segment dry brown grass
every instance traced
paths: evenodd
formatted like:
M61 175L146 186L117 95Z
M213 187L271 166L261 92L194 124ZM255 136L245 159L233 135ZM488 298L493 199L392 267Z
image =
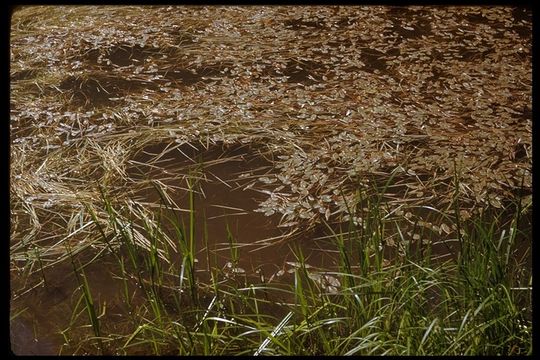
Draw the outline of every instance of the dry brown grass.
M412 208L427 205L449 212L454 194L452 181L457 165L460 176L459 194L465 216L488 206L503 207L514 195L529 196L531 189L531 55L530 19L511 7L430 8L338 7L63 7L31 6L13 13L11 43L11 215L29 219L27 228L12 231L12 254L18 254L20 243L53 237L59 253L64 239L79 228L78 239L95 239L95 234L80 225L91 221L82 204L94 204L99 200L98 183L107 188L116 201L130 202L134 192L150 187L148 180L131 176L128 169L147 146L164 145L167 154L193 145L200 154L212 151L215 159L206 158L206 166L238 158L219 158L219 150L243 143L252 145L242 156L262 157L274 166L262 175L246 166L245 183L267 197L259 205L260 212L281 215L280 224L290 230L310 228L322 220L343 221L347 205L355 202L358 185L368 193L375 182L381 186L393 173L393 182L388 189L385 211L392 215L412 213L411 223L426 220ZM189 171L189 159L159 175L165 191L173 191L172 183L182 184ZM145 161L157 165L165 153Z

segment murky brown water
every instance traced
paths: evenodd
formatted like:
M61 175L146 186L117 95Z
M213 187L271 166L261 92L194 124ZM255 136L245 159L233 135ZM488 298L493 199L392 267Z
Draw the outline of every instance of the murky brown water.
M71 264L67 263L55 268L44 271L45 283L43 283L43 277L35 276L22 280L23 276L19 277L12 273L11 285L12 295L12 313L21 312L11 323L10 335L12 350L19 355L57 355L63 343L61 331L68 327L74 302L80 293L75 292L77 284ZM94 265L89 273L96 284L101 284L98 293L104 293L112 289L109 281L102 281L109 277L107 267L102 265ZM33 290L24 293L24 286L29 284Z

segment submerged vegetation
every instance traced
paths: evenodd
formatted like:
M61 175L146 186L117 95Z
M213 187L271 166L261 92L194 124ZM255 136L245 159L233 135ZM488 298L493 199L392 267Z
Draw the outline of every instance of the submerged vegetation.
M18 9L11 18L10 208L11 344L16 353L52 354L152 354L339 355L350 354L487 355L532 353L531 191L532 141L531 10L511 7L227 7L31 6Z

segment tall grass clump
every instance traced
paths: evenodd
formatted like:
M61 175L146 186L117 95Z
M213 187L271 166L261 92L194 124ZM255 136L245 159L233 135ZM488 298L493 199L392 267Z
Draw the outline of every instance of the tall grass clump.
M99 305L91 302L89 285L83 278L82 286L86 308L96 338L108 337L118 342L118 352L125 354L142 353L188 355L515 355L532 354L531 292L532 275L524 263L527 254L519 254L519 239L528 238L527 230L517 225L529 209L517 203L508 221L508 209L485 211L467 220L459 218L459 211L449 214L437 211L431 221L452 222L460 232L457 248L447 245L454 253L441 258L432 247L439 242L455 244L456 232L445 238L436 232L423 233L424 241L417 244L413 237L403 251L388 251L385 241L392 235L407 241L406 225L386 217L383 196L388 183L382 188L376 188L378 196L358 189L356 201L348 206L349 220L339 225L326 223L327 235L336 250L336 268L320 269L309 264L301 243L292 242L290 248L296 262L291 262L290 281L271 282L249 276L236 268L244 253L238 247L228 226L223 230L230 248L229 266L220 267L215 263L206 264L211 271L205 282L197 278L193 263L194 243L199 239L192 233L194 205L191 199L188 225L171 215L159 218L160 229L147 224L145 233L150 245L142 262L132 253L141 253L140 249L131 248L133 233L116 225L114 232L123 240L121 248L115 248L124 279L137 279L145 290L137 304L130 285L124 284L126 305L133 320L131 327L120 332L104 334L93 309ZM177 240L170 245L164 238L166 223L172 223ZM118 213L109 202L103 201L112 221L118 225ZM166 194L162 194L163 210L169 207ZM128 263L124 262L122 251L127 252ZM141 218L129 221L131 228Z

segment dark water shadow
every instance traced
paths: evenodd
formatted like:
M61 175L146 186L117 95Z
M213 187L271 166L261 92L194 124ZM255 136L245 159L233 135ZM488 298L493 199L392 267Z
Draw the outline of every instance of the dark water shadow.
M12 276L11 283L12 294L11 307L11 314L21 312L10 321L10 340L11 350L17 355L58 355L61 351L68 354L75 350L78 344L77 337L83 338L91 335L91 330L82 326L88 323L88 318L83 303L79 304L78 317L74 317L76 304L82 295L72 264L68 261L51 268L47 268L38 274L30 277L22 284L20 277ZM88 280L93 298L98 310L104 310L115 332L127 325L129 309L126 305L122 295L124 285L120 277L114 257L104 254L93 261L94 254L83 254L74 257L84 268L84 273ZM68 336L72 344L67 344L61 332L72 327ZM15 291L25 287L32 288L31 291L19 293L14 299ZM131 284L129 291L134 293L139 290ZM133 304L140 305L141 301L136 299ZM109 326L105 325L104 330Z
M59 89L64 92L64 96L69 100L72 105L77 106L102 107L107 106L113 106L125 95L144 91L146 89L157 89L157 85L148 81L133 79L128 79L112 74L94 72L96 73L90 73L84 76L70 76L64 79L59 85Z

